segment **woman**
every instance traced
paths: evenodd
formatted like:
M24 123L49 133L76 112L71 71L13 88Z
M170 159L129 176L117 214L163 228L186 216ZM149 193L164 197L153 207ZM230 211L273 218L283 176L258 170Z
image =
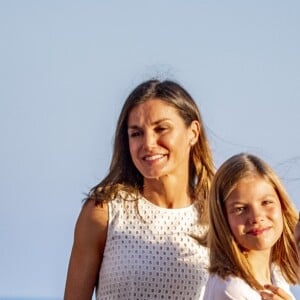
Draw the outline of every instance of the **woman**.
M207 278L208 253L205 244L208 220L207 211L207 197L214 171L212 156L200 113L194 101L187 91L177 83L170 81L149 80L137 86L127 98L120 114L115 135L113 155L108 175L96 186L91 191L78 218L75 230L74 243L70 259L65 292L65 300L90 299L96 286L96 299L201 299Z
M208 235L208 245L210 249L210 276L207 284L204 300L238 300L283 299L287 300L294 299L288 285L299 283L299 272L298 257L293 233L297 220L297 213L282 184L272 169L263 161L255 156L243 153L234 156L227 160L217 171L212 184L209 200L209 219L210 229Z

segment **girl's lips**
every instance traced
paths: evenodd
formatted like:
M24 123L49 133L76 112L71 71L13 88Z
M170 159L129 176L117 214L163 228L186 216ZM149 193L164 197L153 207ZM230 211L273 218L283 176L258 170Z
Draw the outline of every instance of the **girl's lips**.
M263 228L253 229L247 232L247 234L253 235L256 236L260 235L266 231L270 230L269 229L269 227L265 228Z

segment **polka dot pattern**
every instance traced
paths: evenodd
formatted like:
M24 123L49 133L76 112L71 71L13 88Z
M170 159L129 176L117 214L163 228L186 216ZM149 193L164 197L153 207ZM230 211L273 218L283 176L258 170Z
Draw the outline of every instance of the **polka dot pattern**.
M191 235L201 235L205 232L206 228L197 224L197 212L194 205L180 209L159 208L141 196L137 204L133 201L125 201L120 198L115 199L109 203L109 224L107 240L102 263L97 291L97 300L104 299L190 299L200 299L207 279L208 252L206 248L199 245Z

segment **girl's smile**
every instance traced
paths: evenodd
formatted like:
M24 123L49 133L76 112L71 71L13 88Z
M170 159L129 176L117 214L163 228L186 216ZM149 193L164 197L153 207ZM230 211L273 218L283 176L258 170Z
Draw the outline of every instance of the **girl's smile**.
M272 185L267 181L261 177L257 176L252 176L241 179L225 201L225 205L229 224L232 232L238 244L248 251L255 250L270 250L282 234L283 226L282 211L280 201Z

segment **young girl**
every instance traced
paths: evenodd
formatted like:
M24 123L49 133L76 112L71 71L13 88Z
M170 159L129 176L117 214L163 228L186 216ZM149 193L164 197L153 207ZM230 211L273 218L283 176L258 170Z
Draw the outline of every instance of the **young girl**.
M297 246L297 247L299 258L300 260L300 211L299 213L299 217L297 225L296 225L294 233ZM299 263L300 265L300 261L299 259Z
M209 269L210 275L205 292L204 299L209 300L242 299L246 300L273 299L295 299L290 292L289 284L299 283L299 273L298 256L293 232L297 221L297 213L282 184L272 169L267 164L257 157L243 153L234 156L227 160L216 173L212 185L209 202L210 231L208 235L208 242L210 249L210 265Z

